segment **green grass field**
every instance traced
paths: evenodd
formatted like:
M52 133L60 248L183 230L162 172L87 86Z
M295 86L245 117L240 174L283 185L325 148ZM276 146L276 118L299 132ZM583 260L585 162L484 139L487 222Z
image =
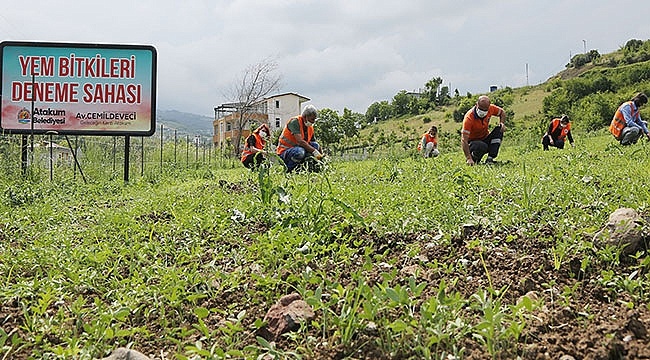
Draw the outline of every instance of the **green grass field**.
M129 183L90 176L88 185L63 173L52 183L38 170L29 179L4 179L0 210L0 359L100 359L119 346L131 347L156 359L344 359L432 359L535 358L547 352L552 359L564 354L580 358L634 358L650 354L644 332L629 324L650 327L648 245L631 257L619 257L616 248L594 246L592 235L603 227L610 213L620 207L634 208L647 218L650 199L649 146L645 141L623 149L606 133L575 135L577 147L543 152L537 135L511 140L506 133L498 165L467 167L458 145L447 145L439 158L423 159L401 147L388 150L377 159L345 162L332 158L325 173L284 174L278 165L262 172L206 166L196 169L179 169L135 179ZM266 311L283 295L297 292L315 312L316 318L271 343L257 336ZM541 96L531 91L531 103Z

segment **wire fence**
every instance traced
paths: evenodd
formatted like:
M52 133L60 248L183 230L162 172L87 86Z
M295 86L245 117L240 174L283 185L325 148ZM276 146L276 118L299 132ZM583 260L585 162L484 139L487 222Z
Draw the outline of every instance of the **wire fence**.
M48 174L51 180L57 177L74 177L87 175L87 179L98 179L131 178L135 176L148 177L167 172L186 169L215 168L233 168L241 165L237 156L232 153L232 149L222 149L214 146L209 136L184 134L180 136L176 129L165 129L162 125L157 133L149 137L101 136L21 135L0 134L0 157L2 161L1 172L5 177L19 177L27 174Z
M161 125L156 133L149 137L101 136L24 135L0 134L0 175L12 178L18 178L29 175L52 180L71 178L86 181L114 180L118 179L133 180L140 178L154 179L171 172L176 173L187 170L216 169L232 169L242 166L238 154L234 154L232 147L222 148L214 145L210 136L202 135L179 134L176 129L165 127ZM412 156L416 145L416 141L398 141L384 144L374 144L326 151L333 161L359 161L369 159L390 158L394 159Z

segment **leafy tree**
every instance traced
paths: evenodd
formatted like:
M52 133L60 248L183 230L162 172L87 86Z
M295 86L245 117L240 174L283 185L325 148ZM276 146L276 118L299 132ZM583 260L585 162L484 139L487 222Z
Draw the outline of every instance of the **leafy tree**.
M409 113L409 104L412 96L408 94L406 90L400 90L393 98L392 104L395 116L401 116Z
M319 119L314 126L319 140L323 142L324 145L331 145L340 143L346 138L350 138L358 135L359 133L358 127L364 119L363 115L359 113L354 113L352 110L345 108L342 116L339 116L337 112L331 109L325 108L319 111Z
M543 105L542 109L543 113L549 116L554 116L560 114L568 114L571 108L571 104L567 95L567 90L564 88L558 88L553 91L547 96L543 100Z
M340 140L341 136L339 129L339 123L340 121L338 113L335 111L327 108L319 109L319 119L314 126L315 132L319 140L323 142L324 145L327 145L336 143Z
M503 108L506 114L506 118L505 123L508 128L514 128L515 124L514 119L515 115L514 111L509 107L514 103L513 94L513 88L507 87L497 93L490 94L491 103Z
M426 82L424 94L429 104L433 106L437 104L438 96L438 89L443 81L441 77L435 77Z
M573 119L588 131L594 131L609 125L615 110L619 102L617 98L614 94L596 93L581 99L580 103L575 106L570 115Z
M353 112L353 111L344 107L343 114L340 118L339 125L341 131L346 138L350 138L358 135L360 125L363 120L364 116L362 114Z
M455 122L460 123L462 122L466 113L471 107L475 105L477 99L470 96L469 96L460 100L458 107L454 110L453 114L453 118Z
M451 98L448 86L442 86L439 93L436 104L439 106L445 106L450 104L451 100Z
M392 105L385 101L379 101L381 102L376 102L370 105L367 110L365 116L367 124L371 124L377 121L381 121L386 120L392 117L394 113Z
M650 40L645 42L637 39L633 39L628 41L625 45L623 49L623 63L630 64L647 61L650 60Z
M575 78L565 82L564 87L566 90L566 95L570 102L575 102L584 97L592 93L592 89L590 80L585 78Z
M569 65L568 63L566 66L567 68L572 67L577 68L587 64L601 57L601 56L597 50L590 50L588 53L584 54L577 54L571 58Z
M630 39L624 46L624 53L634 52L638 50L642 46L644 42L642 40L634 39Z
M368 124L372 124L375 120L379 121L380 103L378 102L374 102L366 109L365 118L365 123Z
M409 107L409 112L411 115L415 115L420 114L421 111L426 108L426 99L414 96L411 96L409 102L408 109Z

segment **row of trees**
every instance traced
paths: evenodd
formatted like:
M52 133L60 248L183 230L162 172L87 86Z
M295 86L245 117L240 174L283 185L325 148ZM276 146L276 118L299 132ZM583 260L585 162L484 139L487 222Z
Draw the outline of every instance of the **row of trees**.
M572 57L570 61L566 66L567 68L572 67L577 68L586 65L586 64L594 62L601 57L601 56L597 50L591 50L587 53L583 54L578 54Z
M325 145L330 145L340 143L344 139L352 138L359 135L359 130L360 126L363 122L364 118L363 114L357 113L345 108L342 115L340 115L334 110L326 108L319 111L319 120L314 126L319 140Z
M376 102L370 105L365 114L365 123L370 124L389 119L406 115L416 115L425 113L431 111L437 107L451 105L453 100L450 94L450 90L449 86L442 86L443 79L439 77L434 77L425 83L423 91L415 93L404 90L399 91L393 98L391 102L385 101ZM459 95L458 90L455 90L454 98L458 99Z

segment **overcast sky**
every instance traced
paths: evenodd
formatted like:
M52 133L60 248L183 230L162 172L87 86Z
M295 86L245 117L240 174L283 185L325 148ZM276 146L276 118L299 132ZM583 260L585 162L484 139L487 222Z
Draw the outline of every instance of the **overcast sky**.
M278 65L277 74L283 79L279 93L294 92L308 97L317 108L329 108L342 112L344 107L363 114L372 102L391 99L400 90L412 91L422 88L430 78L441 77L444 83L462 94L488 92L490 85L516 87L541 83L563 69L572 55L595 49L604 54L618 49L631 39L650 39L650 1L632 0L470 0L376 0L234 0L118 0L106 1L82 0L0 0L0 40L154 45L158 54L157 90L159 110L176 110L213 117L215 105L234 100L225 95L247 67L272 58Z

